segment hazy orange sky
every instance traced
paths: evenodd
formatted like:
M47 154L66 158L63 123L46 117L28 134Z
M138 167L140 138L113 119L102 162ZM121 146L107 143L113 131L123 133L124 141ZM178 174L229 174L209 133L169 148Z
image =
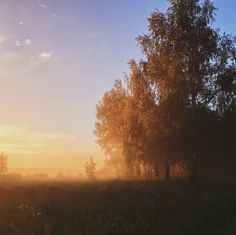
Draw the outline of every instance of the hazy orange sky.
M140 34L147 31L147 18L155 8L162 10L166 9L168 1L160 0L59 0L0 0L0 105L1 109L0 122L0 151L4 151L9 157L9 168L75 168L82 169L85 161L92 155L101 167L104 156L96 142L93 134L95 119L95 107L105 91L110 88L114 80L123 77L123 73L128 71L127 63L129 59L141 57L140 51L136 44L135 38ZM215 0L215 4L220 10L216 18L218 26L222 27L227 32L236 34L234 27L236 17L234 12L235 4L233 0Z

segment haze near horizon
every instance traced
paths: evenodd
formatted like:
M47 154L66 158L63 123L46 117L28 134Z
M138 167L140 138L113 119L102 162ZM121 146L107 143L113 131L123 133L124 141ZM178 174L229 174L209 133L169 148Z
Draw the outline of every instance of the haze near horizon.
M101 168L104 160L104 155L97 144L93 133L95 120L95 109L104 92L110 88L115 79L123 77L128 70L127 62L133 58L138 59L142 56L135 40L138 35L147 32L147 19L155 8L162 10L168 6L167 1L161 0L98 1L66 0L20 0L2 0L0 4L0 67L1 71L0 86L0 104L2 108L0 119L0 151L4 151L9 157L9 168L76 168L81 169L88 158L92 155ZM234 23L236 19L234 12L236 3L232 0L226 1L214 0L215 6L221 10L217 12L216 20L217 26L229 33L236 34Z

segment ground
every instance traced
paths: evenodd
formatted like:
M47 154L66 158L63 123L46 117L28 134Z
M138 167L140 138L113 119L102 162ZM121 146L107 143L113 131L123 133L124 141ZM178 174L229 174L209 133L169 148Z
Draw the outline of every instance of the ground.
M236 235L236 181L215 181L200 183L195 186L190 186L186 180L175 180L169 183L162 181L153 180L133 181L116 181L107 181L91 183L87 182L51 182L31 183L27 182L2 184L0 187L0 234L3 235L17 234L22 235L47 235L51 234L60 235L78 235L82 234L93 235L122 235L126 234L133 235L145 234L156 235Z

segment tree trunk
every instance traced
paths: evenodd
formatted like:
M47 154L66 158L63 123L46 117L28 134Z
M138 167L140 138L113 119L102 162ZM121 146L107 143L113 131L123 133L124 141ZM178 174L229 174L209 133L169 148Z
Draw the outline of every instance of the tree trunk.
M137 161L136 164L136 177L140 178L141 176L141 166L140 162Z
M147 167L145 163L144 166L144 178L147 178Z
M156 164L154 165L155 177L158 178L159 174L158 164Z
M165 177L168 182L170 179L170 169L169 160L169 156L166 156L165 169Z
M198 143L197 142L197 130L196 128L197 124L196 120L197 120L196 114L197 115L196 101L196 97L195 94L192 98L193 104L192 121L193 128L192 135L192 148L193 146L192 153L192 166L191 170L190 183L192 184L196 184L197 179L198 165L198 154L197 147Z
M191 173L190 182L192 185L196 184L197 179L198 163L198 157L196 152L194 152L192 158L192 166Z

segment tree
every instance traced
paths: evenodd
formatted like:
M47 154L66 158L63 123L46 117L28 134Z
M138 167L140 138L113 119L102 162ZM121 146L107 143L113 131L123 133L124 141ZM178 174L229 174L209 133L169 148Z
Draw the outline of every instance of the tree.
M0 175L2 175L6 173L8 169L8 156L3 153L5 152L1 152L0 157Z
M96 180L96 165L97 165L94 160L93 157L90 157L89 161L87 163L86 161L85 168L85 173L88 179L92 180Z
M125 83L120 80L116 82L110 91L106 92L101 102L97 107L97 116L96 131L98 142L108 155L112 155L119 148L120 157L125 160L126 167L132 172L139 168L140 164L149 165L158 175L159 169L164 168L166 179L170 179L172 165L179 162L183 162L191 174L191 182L195 184L201 163L215 161L218 157L217 150L221 149L233 156L235 152L234 142L236 117L236 51L234 38L213 28L215 8L211 0L170 0L170 6L165 13L154 11L149 19L149 34L142 35L137 38L145 57L138 63L130 61L130 74L126 76ZM219 143L216 148L214 143Z
M146 57L148 76L151 81L156 85L159 101L159 105L162 111L163 132L167 132L166 142L175 147L174 153L179 151L174 143L179 138L171 138L184 132L187 136L188 143L191 155L191 182L195 183L199 164L199 155L200 151L199 141L202 137L197 128L200 124L198 121L201 113L216 109L216 101L223 89L219 85L220 80L231 82L235 79L235 42L231 36L224 34L223 36L216 30L211 27L214 20L215 6L208 0L201 2L197 0L170 0L170 6L165 14L155 10L149 19L149 26L150 34L141 36L138 39L141 46ZM182 153L182 156L187 155Z
M125 126L126 121L124 117L125 109L127 102L127 94L121 80L116 80L111 90L105 93L101 102L97 106L96 110L96 114L97 120L95 126L95 130L94 132L97 137L97 142L105 153L106 155L106 162L111 165L114 166L118 173L120 167L124 167L123 145Z
M140 169L141 165L148 162L146 159L148 155L147 150L147 141L146 131L151 132L147 120L147 116L151 115L154 104L151 97L150 87L145 77L144 65L140 62L138 65L134 60L129 62L131 73L126 76L124 80L117 80L110 91L106 92L101 102L97 106L96 114L97 120L95 127L96 128L95 133L97 137L97 141L105 152L107 156L107 162L113 165L119 170L121 166L124 172L130 176L138 176L140 173ZM151 108L148 111L147 108Z
M148 81L145 76L144 67L142 63L137 64L133 59L129 63L131 73L126 76L126 81L127 85L126 92L127 93L126 104L124 113L125 123L125 127L123 143L123 152L129 172L129 176L140 176L141 172L141 165L145 163L148 156L146 151L147 141L147 135L145 125L145 118L148 114L147 109L149 105L150 108L149 95L150 95Z

